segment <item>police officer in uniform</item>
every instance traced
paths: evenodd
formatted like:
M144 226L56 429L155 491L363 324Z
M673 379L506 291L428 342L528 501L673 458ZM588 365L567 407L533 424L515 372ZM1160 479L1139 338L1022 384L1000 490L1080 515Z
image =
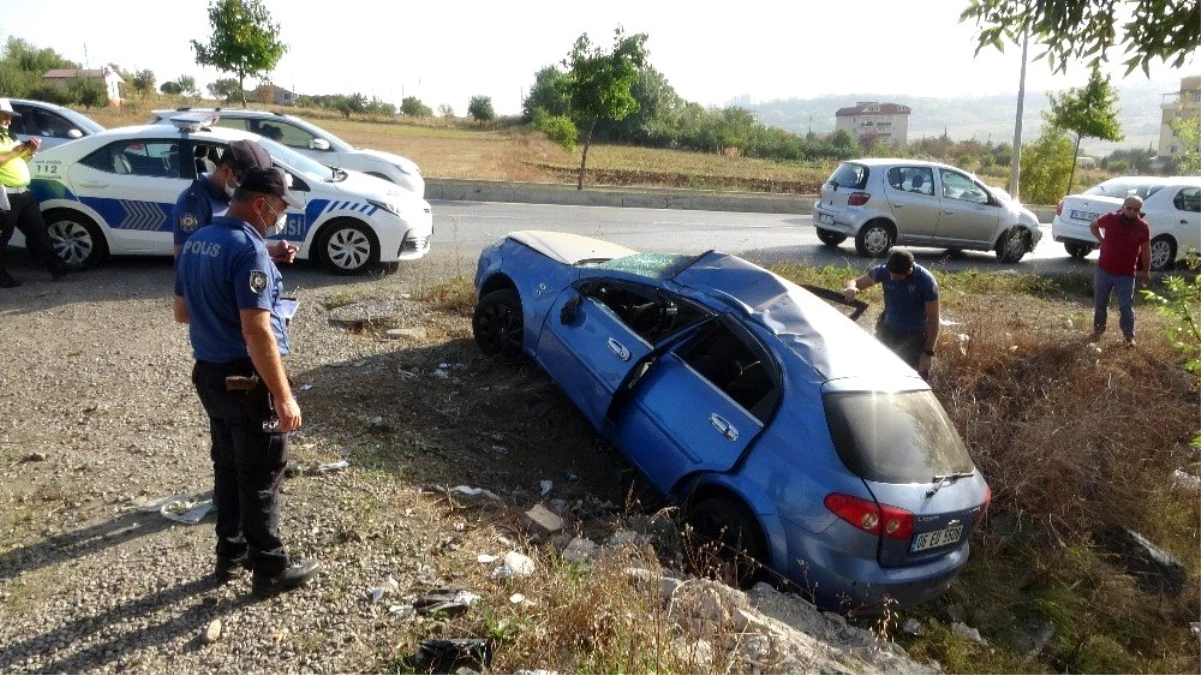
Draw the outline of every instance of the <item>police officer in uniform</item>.
M32 138L25 142L19 141L10 129L12 119L21 115L13 110L10 100L3 97L0 101L0 189L5 193L0 198L0 288L11 288L20 286L21 282L8 274L4 263L8 242L17 227L25 235L27 248L42 258L53 280L57 281L68 273L67 265L55 252L37 201L29 188L31 178L28 163L40 146L40 140Z
M216 576L225 581L247 568L253 569L253 593L261 597L298 587L316 575L320 565L314 560L290 561L278 531L278 495L287 459L288 433L301 426L302 416L281 361L289 352L285 318L280 311L282 280L263 240L283 226L287 207L302 204L287 188L290 177L281 170L252 168L246 171L226 213L185 241L176 264L174 310L176 321L188 324L195 361L192 380L210 421L211 451L215 476L214 499L217 512Z
M272 166L270 155L257 143L247 140L236 140L231 143L222 156L217 169L211 174L202 174L186 189L180 194L170 216L174 234L174 254L177 259L182 245L194 232L211 223L214 218L225 214L238 183L245 171L253 168L266 169ZM270 249L274 261L281 262L292 262L298 247L281 240Z
M893 249L886 263L872 268L864 275L848 282L842 293L849 300L853 300L859 292L877 283L883 284L884 298L884 309L876 328L876 337L891 349L924 378L928 379L940 330L940 305L938 284L934 276L924 267L915 263L912 253L901 249Z

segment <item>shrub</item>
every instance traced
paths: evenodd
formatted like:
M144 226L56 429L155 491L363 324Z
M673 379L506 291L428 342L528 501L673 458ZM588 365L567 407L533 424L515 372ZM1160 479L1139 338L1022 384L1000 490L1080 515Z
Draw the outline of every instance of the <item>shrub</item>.
M579 130L568 117L561 115L551 115L541 108L535 108L532 114L533 127L544 134L548 139L561 147L568 152L574 151L578 142Z
M1021 157L1021 189L1023 201L1035 204L1056 204L1060 198L1064 196L1069 176L1073 167L1073 144L1064 131L1047 124L1044 128L1039 138L1024 148Z
M429 107L420 101L417 97L410 96L404 98L400 107L401 113L408 117L416 117L423 118L433 116L433 111Z
M486 122L492 120L495 116L491 98L487 96L473 96L470 100L468 108L468 112L477 122Z

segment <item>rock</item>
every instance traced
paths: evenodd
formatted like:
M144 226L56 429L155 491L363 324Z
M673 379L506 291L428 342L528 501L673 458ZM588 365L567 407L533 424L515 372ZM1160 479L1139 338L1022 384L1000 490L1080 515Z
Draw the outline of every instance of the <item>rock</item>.
M402 339L416 341L424 341L427 337L427 332L425 328L421 327L415 327L411 328L400 328L387 330L385 334L389 339Z
M588 539L576 537L572 539L563 550L562 555L563 559L575 563L582 563L591 561L595 556L599 546L595 543Z
M924 631L922 627L921 622L914 618L908 618L905 622L902 628L903 632L910 635L921 635Z
M957 636L964 638L985 646L989 644L980 634L978 629L968 627L966 624L957 621L952 623L952 633Z
M548 533L552 534L562 529L563 525L563 520L557 515L553 513L541 504L539 504L525 512L526 516Z
M504 556L502 565L494 570L492 577L497 578L526 577L533 575L535 569L535 564L533 560L526 556L516 551L511 551Z
M1025 656L1028 660L1033 659L1040 654L1053 637L1056 631L1055 626L1049 622L1038 625L1035 632L1031 637L1031 644Z
M607 546L618 547L627 545L642 546L648 543L649 539L647 536L628 530L619 530L611 535L606 542Z
M46 461L47 455L41 452L32 452L25 455L22 459L23 462L39 462Z
M1178 469L1173 472L1172 479L1175 486L1184 490L1192 492L1201 492L1201 478Z
M1138 533L1123 527L1114 527L1102 534L1100 538L1102 543L1120 556L1127 569L1134 577L1139 587L1148 592L1160 594L1173 598L1178 597L1183 590L1187 580L1185 567L1169 553L1155 545Z
M215 643L220 638L222 631L222 620L218 618L211 621L208 625L203 635L203 639L204 643L209 644Z

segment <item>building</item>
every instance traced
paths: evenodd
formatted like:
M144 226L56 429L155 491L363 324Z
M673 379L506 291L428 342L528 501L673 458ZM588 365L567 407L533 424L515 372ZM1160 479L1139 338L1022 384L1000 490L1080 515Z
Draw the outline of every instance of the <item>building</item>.
M890 103L868 102L858 102L855 106L839 109L836 113L836 129L846 129L854 135L863 146L878 142L903 146L907 141L908 118L912 110L907 106Z
M125 98L124 86L125 82L122 77L110 68L106 67L101 69L56 69L48 71L43 75L43 80L50 85L66 89L72 80L77 78L98 79L104 83L110 105L120 106Z
M1179 92L1163 94L1161 125L1157 158L1163 162L1182 151L1182 141L1171 126L1172 121L1181 118L1201 118L1201 76L1191 76L1182 78Z

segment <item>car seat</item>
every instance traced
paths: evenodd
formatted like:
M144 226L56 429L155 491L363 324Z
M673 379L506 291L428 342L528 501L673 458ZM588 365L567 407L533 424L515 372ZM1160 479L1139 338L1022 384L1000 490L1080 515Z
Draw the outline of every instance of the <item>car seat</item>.
M112 154L113 173L124 175L131 174L132 172L132 166L129 160L122 151Z
M196 145L193 152L195 161L197 175L202 173L209 174L213 173L217 167L216 161L210 158L210 148L203 145Z
M911 186L910 191L922 194L931 194L924 188L925 178L923 174L918 173L913 175L911 182Z

